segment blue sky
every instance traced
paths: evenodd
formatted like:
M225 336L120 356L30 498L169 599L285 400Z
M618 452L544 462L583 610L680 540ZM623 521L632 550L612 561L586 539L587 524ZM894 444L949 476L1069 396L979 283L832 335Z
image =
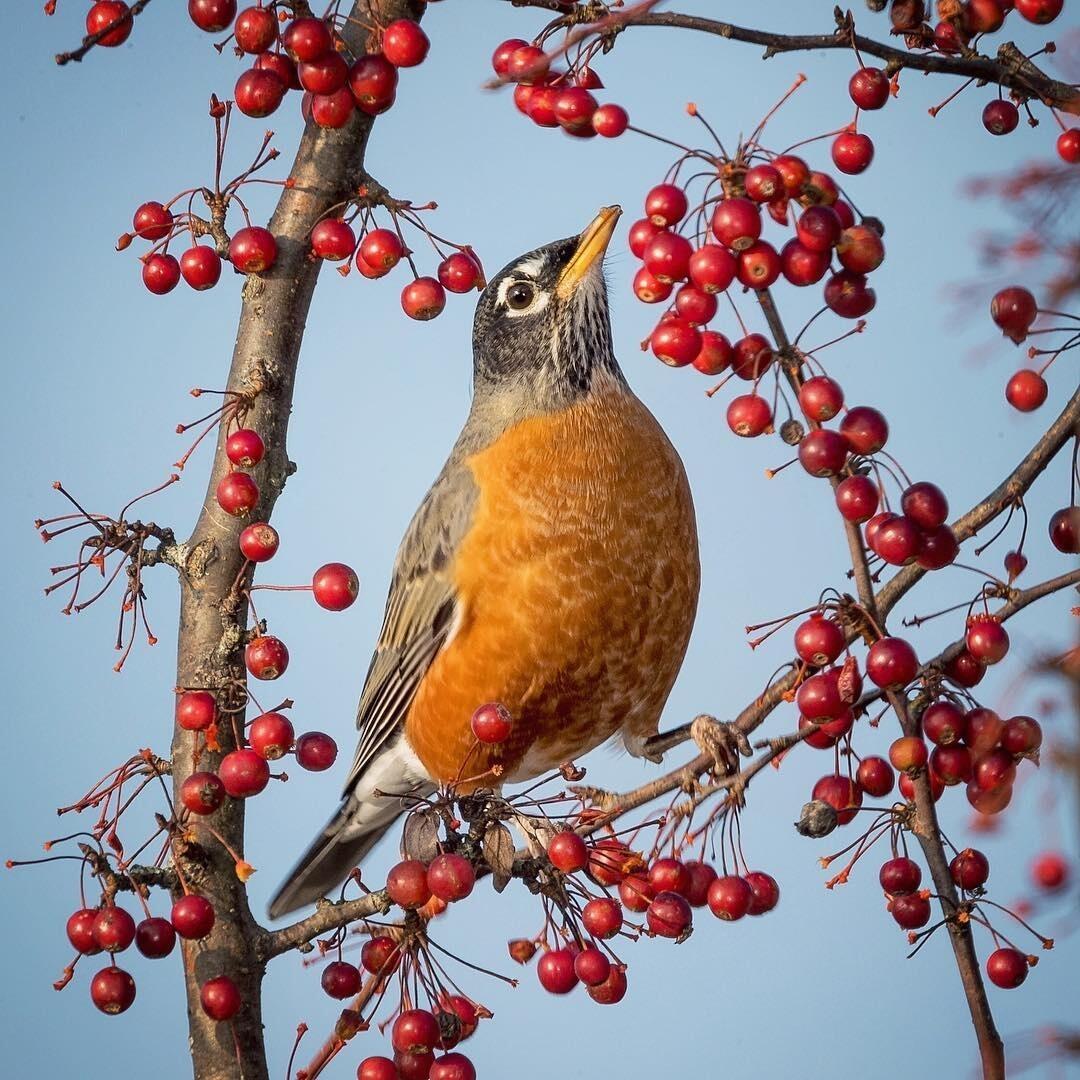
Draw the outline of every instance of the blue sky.
M51 56L78 41L81 6L66 0L53 20L3 7L0 24L20 42L4 64L8 215L2 291L6 363L3 596L9 762L3 789L5 856L31 856L59 826L53 812L138 747L169 745L176 595L167 569L147 582L157 648L139 648L122 675L112 673L113 601L66 619L40 589L68 549L38 541L30 522L65 510L49 484L59 478L91 508L112 509L164 479L182 447L173 426L201 413L188 388L222 384L234 335L240 289L230 273L214 291L153 297L141 287L135 255L111 250L137 204L210 179L213 145L206 98L229 93L240 66L164 3L150 6L126 47L59 70ZM770 917L723 926L704 913L687 945L648 940L625 948L632 990L617 1010L543 994L529 970L515 993L477 975L464 985L498 1014L466 1047L483 1077L712 1074L722 1061L735 1076L886 1078L910 1071L915 1053L929 1075L965 1075L975 1061L965 1008L946 941L933 940L914 961L884 908L872 855L846 888L827 892L816 859L834 846L798 839L790 825L830 756L802 750L753 786L742 828L748 859L780 879L783 901ZM330 730L344 747L335 770L274 785L250 806L251 895L257 911L334 804L349 761L355 704L381 617L390 564L401 532L457 433L468 406L472 299L456 297L436 322L411 324L397 308L402 273L374 283L325 273L308 320L288 452L299 465L275 516L283 546L264 581L301 582L323 561L346 560L362 577L362 599L342 616L322 612L304 595L263 596L259 609L288 643L294 659L280 690L296 700L297 725ZM1051 123L993 140L978 121L989 90L970 89L932 121L926 112L953 84L905 74L901 97L864 121L878 148L873 167L849 186L862 210L885 219L887 260L874 279L879 299L867 332L824 355L849 399L885 408L892 422L891 448L914 478L935 479L959 511L992 487L1070 390L1071 369L1057 364L1046 411L1024 418L1006 408L1001 388L1021 357L989 326L985 297L962 308L949 297L952 286L982 272L973 240L1001 211L960 195L962 180L1052 152ZM671 161L667 147L636 137L585 142L535 128L516 113L508 95L482 92L490 52L502 38L535 34L543 16L501 3L460 0L431 6L429 62L404 74L396 107L376 125L367 165L398 196L440 203L432 228L476 247L491 271L531 247L579 231L601 204L622 203L631 219ZM609 263L616 346L631 383L664 424L687 464L700 519L704 586L696 633L664 722L736 713L788 656L786 641L749 653L742 626L809 605L824 587L844 585L844 545L826 486L792 469L767 482L763 471L786 458L779 440L737 441L724 424L725 393L710 401L696 372L667 370L636 348L655 318L628 290L636 265L619 233ZM160 963L125 957L140 986L137 1004L120 1019L104 1019L88 1003L89 962L61 996L50 985L70 956L62 928L79 895L72 871L62 864L4 875L0 893L7 943L6 1057L11 1075L106 1076L116 1060L152 1059L160 1080L189 1075L177 956ZM763 64L758 49L679 31L625 32L597 70L637 124L683 141L701 138L683 107L693 99L729 144L750 129L802 70L810 81L768 128L776 150L847 122L850 56L781 56ZM991 854L994 897L1007 903L1027 893L1027 863L1043 845L1077 847L1071 801L1047 811L1044 780L1026 780L999 836L977 841ZM504 941L534 932L541 915L520 888L494 900L485 886L438 925L439 938L471 959L509 972ZM266 985L265 1012L273 1074L282 1076L297 1021L307 1020L315 1045L338 1011L293 955L275 962ZM1064 939L1017 992L990 991L1005 1034L1075 1018L1077 943ZM1067 637L1069 597L1058 596L1011 624L1014 661L985 681L986 703L1033 711L1049 688L1024 678L1024 661ZM1065 569L1044 533L1047 516L1067 501L1067 464L1058 460L1031 496L1030 581ZM207 456L198 455L183 481L145 511L185 536L201 499ZM811 32L830 27L830 4L776 2L751 8L763 27ZM975 578L950 569L934 576L905 610L924 612L970 596ZM591 782L618 789L641 782L648 769L603 749L589 759ZM299 128L293 98L273 118L283 177ZM230 160L239 167L256 149L264 124L238 120ZM327 1075L345 1077L384 1041L362 1036ZM967 805L958 791L943 802L944 826L962 847ZM779 300L791 326L812 312L816 298L783 289ZM956 635L957 623L941 620L918 644L924 654ZM696 3L685 8L745 19L745 5ZM884 752L892 735L863 730L861 752ZM1061 903L1039 914L1048 934L1063 923ZM256 217L268 213L271 188L253 195ZM793 727L790 708L765 729L777 734ZM752 329L764 329L752 303L739 304ZM866 31L884 32L884 17L865 16ZM1047 729L1064 738L1069 724L1059 715ZM815 342L840 332L822 319ZM1033 31L1018 38L1033 49L1045 37ZM1008 541L986 556L996 571ZM826 166L827 143L806 154Z

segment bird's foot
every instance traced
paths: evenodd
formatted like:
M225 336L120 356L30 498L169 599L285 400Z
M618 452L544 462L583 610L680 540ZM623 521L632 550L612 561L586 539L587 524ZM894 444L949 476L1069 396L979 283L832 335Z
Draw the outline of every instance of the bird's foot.
M713 772L719 776L733 776L739 771L739 756L752 757L752 748L745 734L734 724L719 721L715 718L706 714L701 714L692 721L690 727L691 737L703 754L711 758L713 762Z
M617 796L611 792L598 788L586 785L574 785L569 788L571 794L603 813L609 813L617 809L619 804Z

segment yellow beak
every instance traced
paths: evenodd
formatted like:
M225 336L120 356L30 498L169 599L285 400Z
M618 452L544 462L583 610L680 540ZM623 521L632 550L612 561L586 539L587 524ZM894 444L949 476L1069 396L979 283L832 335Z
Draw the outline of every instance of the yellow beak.
M621 213L621 207L617 206L602 207L594 219L581 234L577 248L562 272L557 283L556 292L561 299L569 298L594 264L602 258L608 246Z

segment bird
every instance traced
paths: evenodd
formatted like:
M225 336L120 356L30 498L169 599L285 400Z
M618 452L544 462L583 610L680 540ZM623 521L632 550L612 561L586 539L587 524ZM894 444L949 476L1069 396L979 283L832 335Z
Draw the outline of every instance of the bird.
M417 510L398 550L381 630L357 709L358 747L338 808L270 901L270 917L283 916L336 890L405 808L450 783L459 794L534 779L617 736L632 755L660 760L648 747L686 653L699 600L700 564L693 500L682 461L658 422L631 389L614 355L603 261L621 210L605 206L583 232L531 251L505 266L480 292L473 327L473 394L470 411L448 459ZM469 725L473 712L485 703L500 703L512 716L510 736L499 745L478 744Z

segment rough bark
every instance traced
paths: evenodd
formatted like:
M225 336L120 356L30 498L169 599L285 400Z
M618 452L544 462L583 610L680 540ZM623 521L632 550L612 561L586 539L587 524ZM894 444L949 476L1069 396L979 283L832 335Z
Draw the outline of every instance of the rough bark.
M292 186L284 190L269 226L279 245L279 258L270 273L250 277L245 284L239 326L226 389L244 394L256 389L247 421L266 441L268 455L253 472L262 496L250 520L267 521L293 467L286 453L286 435L301 344L320 263L309 259L309 229L331 207L356 192L364 176L364 155L373 120L357 111L346 128L330 131L307 125L291 171ZM178 853L181 871L193 889L208 895L217 913L215 929L206 940L185 946L185 973L192 1058L196 1080L262 1080L268 1076L261 1018L262 942L264 933L250 912L245 887L235 873L234 858L216 838L200 835ZM181 576L181 602L176 685L237 693L245 677L242 647L247 625L246 603L233 590L244 563L237 541L246 521L225 515L215 500L215 487L229 467L221 431L199 520L188 542L188 562ZM199 987L205 979L224 973L235 979L244 1000L243 1008L231 1024L211 1021L200 1008ZM191 733L176 729L172 749L174 791L197 768L214 769L235 744L230 723L220 724L220 750L193 761ZM215 816L214 827L238 855L244 856L244 803L231 799ZM414 0L386 0L377 5L380 21L420 16L422 5ZM342 27L342 34L352 53L364 52L366 33L356 21ZM351 16L370 25L372 17L369 0L356 0Z

